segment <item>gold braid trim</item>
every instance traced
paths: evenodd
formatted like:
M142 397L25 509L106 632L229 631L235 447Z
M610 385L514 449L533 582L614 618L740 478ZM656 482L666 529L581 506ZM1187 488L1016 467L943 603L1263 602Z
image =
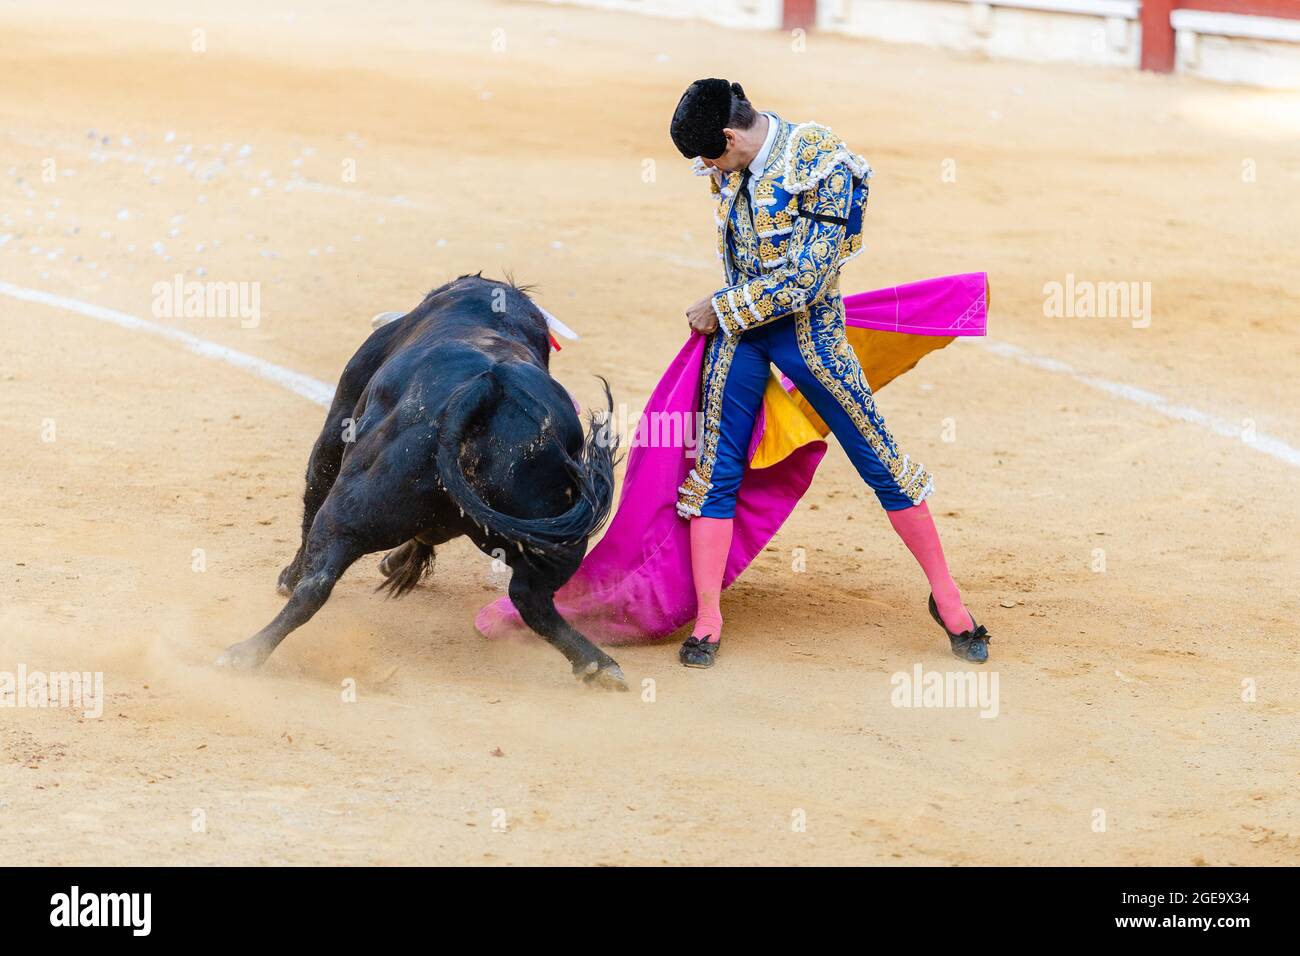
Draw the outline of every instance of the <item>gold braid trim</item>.
M736 346L736 339L724 336L720 339L715 332L705 356L711 356L716 343L717 351L716 357L707 357L703 367L701 388L707 386L707 394L702 396L703 422L695 466L678 490L677 513L683 517L698 516L712 485L711 476L715 462L720 433L723 393Z

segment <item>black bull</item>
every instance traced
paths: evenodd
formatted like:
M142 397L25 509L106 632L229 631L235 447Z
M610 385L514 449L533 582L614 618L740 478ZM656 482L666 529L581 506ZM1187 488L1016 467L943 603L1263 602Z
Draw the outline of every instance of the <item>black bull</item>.
M464 276L433 291L407 316L375 330L347 364L307 466L301 546L279 577L279 589L290 599L273 621L252 637L225 650L217 663L242 670L260 666L287 635L308 621L326 602L336 581L361 555L394 548L379 565L389 593L398 597L414 587L431 566L435 546L461 535L511 567L509 596L527 625L566 655L576 675L590 685L627 690L619 665L563 619L554 605L554 592L573 575L586 553L589 538L607 519L611 510L615 443L592 415L586 438L569 393L549 375L549 338L545 317L520 288L475 276Z

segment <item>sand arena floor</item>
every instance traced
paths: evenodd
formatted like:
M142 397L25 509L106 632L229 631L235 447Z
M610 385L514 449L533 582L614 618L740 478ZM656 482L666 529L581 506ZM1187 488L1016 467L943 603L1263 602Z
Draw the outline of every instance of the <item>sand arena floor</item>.
M668 116L684 84L702 74L740 78L761 107L831 124L875 165L866 254L845 269L850 292L953 271L988 270L993 282L992 338L1075 371L956 343L883 392L880 403L898 440L938 476L934 507L957 578L993 637L1000 712L892 707L891 674L955 666L925 610L925 582L838 449L772 547L726 597L727 645L714 671L682 670L672 642L616 652L633 683L654 680L655 696L584 693L548 646L484 643L470 621L497 585L486 560L462 541L443 548L431 582L400 603L375 597L375 559L357 564L319 616L284 644L261 675L238 680L209 665L219 649L258 630L281 606L273 581L295 548L303 468L323 413L293 392L165 341L45 304L0 295L0 435L6 448L0 528L0 670L102 670L107 701L98 720L67 710L0 709L0 860L29 863L885 863L1280 864L1299 858L1296 465L1197 421L1181 421L1096 380L1131 386L1296 448L1300 101L1294 97L1150 76L982 62L937 52L816 36L797 54L786 37L525 3L333 2L305 10L267 1L46 4L20 0L0 10L0 281L151 319L152 286L173 276L260 283L260 324L220 318L154 320L332 383L377 310L411 307L427 289L465 271L512 272L584 337L555 357L554 371L585 403L596 400L598 373L635 409L684 337L683 309L719 284L706 197L665 136ZM1044 316L1045 282L1150 281L1152 322Z

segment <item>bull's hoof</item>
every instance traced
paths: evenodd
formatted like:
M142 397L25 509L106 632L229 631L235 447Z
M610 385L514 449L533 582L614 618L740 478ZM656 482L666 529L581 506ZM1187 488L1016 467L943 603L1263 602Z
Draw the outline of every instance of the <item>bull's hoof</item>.
M266 659L268 655L263 644L255 639L250 639L230 646L219 655L215 662L217 666L234 671L248 672L257 669Z
M405 545L392 551L388 552L378 565L379 572L386 578L394 574L397 568L401 563L403 556L400 552L405 551Z
M278 576L276 588L277 592L286 597L291 595L300 577L293 564L291 564L283 569Z
M602 665L595 661L591 662L577 673L586 686L607 690L628 691L629 689L625 676L616 662L611 660Z

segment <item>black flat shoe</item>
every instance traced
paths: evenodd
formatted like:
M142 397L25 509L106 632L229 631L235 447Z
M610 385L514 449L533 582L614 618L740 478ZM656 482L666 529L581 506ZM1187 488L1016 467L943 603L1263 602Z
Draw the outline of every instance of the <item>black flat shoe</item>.
M692 636L683 643L679 651L679 659L682 664L688 667L699 668L708 668L714 665L721 641L709 641L710 634L703 637Z
M950 639L952 653L956 658L973 663L982 664L988 661L988 645L991 639L985 627L976 624L972 615L973 629L957 634L948 631L939 614L932 593L929 598L929 613L940 626Z

